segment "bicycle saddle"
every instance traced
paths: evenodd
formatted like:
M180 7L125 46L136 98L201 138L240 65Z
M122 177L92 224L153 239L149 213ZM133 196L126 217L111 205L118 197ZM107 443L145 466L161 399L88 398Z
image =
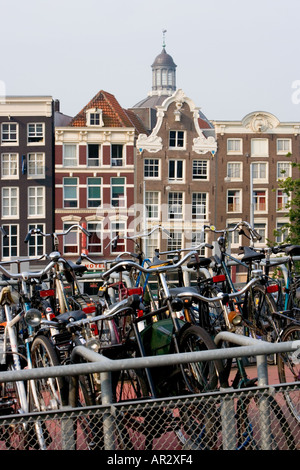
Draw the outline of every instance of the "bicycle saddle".
M246 246L244 247L239 247L244 251L244 255L241 260L241 261L248 262L256 260L257 261L262 259L266 257L265 256L264 253L260 253L256 252L253 248Z
M72 320L76 321L86 318L86 314L81 310L77 310L73 311L68 311L58 315L54 318L54 321L58 321L58 323L68 323L72 321Z
M87 271L87 267L86 266L81 264L79 265L76 264L69 260L68 263L71 268L75 273L80 274L85 273L83 272Z
M202 267L204 268L208 267L211 263L211 258L198 258L198 260L194 257L192 257L190 261L187 263L187 267L190 268L198 268Z
M287 255L294 256L299 256L300 254L300 246L298 245L291 245L285 248L285 252Z
M197 288L192 286L187 286L189 287L179 287L171 288L169 289L171 296L176 296L181 293L186 293L186 294L191 296L196 293L197 295L199 292Z

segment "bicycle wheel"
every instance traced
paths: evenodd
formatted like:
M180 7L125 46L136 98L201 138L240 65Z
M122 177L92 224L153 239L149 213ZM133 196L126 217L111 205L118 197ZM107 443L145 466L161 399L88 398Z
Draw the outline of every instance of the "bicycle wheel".
M300 380L300 366L299 359L296 352L285 352L277 355L277 369L280 383L286 383L291 384ZM284 397L289 408L296 420L300 423L300 393L299 388L295 389L291 386L290 390L284 391ZM281 340L282 342L291 341L296 341L300 339L300 325L289 325L282 334Z
M49 377L50 378L43 378L34 380L34 382L38 400L38 405L35 401L31 392L31 411L42 411L55 410L60 408L67 403L66 392L67 394L67 387L66 383L62 377L53 378ZM32 367L39 368L58 366L60 363L54 348L50 340L45 336L37 336L32 343L31 351Z
M186 391L194 393L200 393L217 389L219 378L222 382L224 375L224 370L222 361L218 360L210 361L200 361L192 363L187 363L182 365L181 370L183 377L183 384ZM215 344L207 332L201 327L194 325L190 325L189 327L183 328L182 332L179 336L179 348L180 352L199 352L217 348Z
M248 316L246 320L246 323L250 331L252 337L261 339L265 341L274 342L278 339L280 331L277 318L274 314L277 311L276 304L272 295L267 293L264 286L254 285L251 291L251 295L249 295L247 308ZM269 364L274 364L274 354L268 355L267 359Z
M271 450L296 450L295 441L287 420L281 408L273 396L266 397L270 429L267 435L268 443L264 442L262 435L261 426L258 425L260 416L259 403L260 397L255 395L251 392L244 392L248 395L238 398L236 407L237 441L237 450L258 450L263 449L267 446Z

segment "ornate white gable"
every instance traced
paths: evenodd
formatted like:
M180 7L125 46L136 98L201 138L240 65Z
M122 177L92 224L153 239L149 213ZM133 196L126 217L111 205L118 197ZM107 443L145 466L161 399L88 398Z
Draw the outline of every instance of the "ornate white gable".
M188 105L193 115L194 123L198 136L193 142L193 151L199 154L203 154L209 152L215 153L217 149L217 144L215 138L211 136L207 138L200 129L198 120L200 108L196 107L192 100L186 96L183 91L184 90L179 89L171 96L166 98L162 105L157 107L157 121L152 133L148 136L145 134L140 134L137 140L137 149L141 152L144 150L153 153L160 151L163 147L162 139L157 134L160 129L166 112L171 103L175 102L174 121L180 121L180 115L182 106L185 101Z

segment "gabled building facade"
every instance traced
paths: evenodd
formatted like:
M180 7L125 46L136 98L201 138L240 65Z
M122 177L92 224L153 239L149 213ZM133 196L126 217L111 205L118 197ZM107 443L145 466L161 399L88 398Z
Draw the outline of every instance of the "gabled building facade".
M27 245L23 242L30 229L37 227L45 233L52 233L54 229L54 218L53 214L54 200L54 158L54 102L51 96L7 96L0 104L0 132L1 176L0 180L1 206L0 223L8 236L1 239L1 257L3 261L21 257L37 257L51 250L51 241L40 236L33 235Z
M65 256L77 257L80 252L87 250L91 257L101 257L105 259L113 256L128 249L133 249L133 244L124 238L134 234L133 220L135 216L134 202L135 142L139 131L146 131L136 116L129 111L125 111L112 94L101 90L70 122L67 126L55 128L55 226L57 231L67 230L71 225L80 224L93 234L90 240L80 234L72 231L64 240L61 249ZM120 238L116 251L110 243L117 234Z
M253 224L262 237L261 241L255 245L265 246L268 241L275 242L284 242L282 238L275 237L274 231L288 221L286 205L288 198L279 187L279 180L288 177L299 178L299 169L291 167L291 162L300 162L300 122L280 122L278 118L271 113L259 111L249 113L240 121L213 121L219 149L216 158L217 171L216 176L216 201L222 201L222 206L218 205L219 209L216 214L216 228L222 228L235 225L238 221L245 220ZM236 233L231 242L231 249L237 253L238 247L250 242Z
M215 206L214 182L215 166L214 158L217 148L213 127L192 101L179 89L157 106L157 118L156 125L150 135L140 134L137 140L137 176L136 201L144 207L144 228L149 229L155 225L160 224L171 233L171 238L159 237L158 233L154 234L148 242L148 255L153 256L154 249L158 247L161 251L188 247L200 241L200 233L199 228L205 223L213 223Z

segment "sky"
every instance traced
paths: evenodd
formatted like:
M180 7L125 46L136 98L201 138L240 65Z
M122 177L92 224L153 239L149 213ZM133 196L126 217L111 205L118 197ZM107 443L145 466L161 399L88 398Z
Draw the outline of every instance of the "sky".
M130 108L147 96L152 86L151 64L163 48L163 29L167 31L165 36L166 50L172 57L176 65L176 84L202 111L211 120L240 120L250 112L263 111L272 113L282 122L300 122L300 0L153 0L146 2L142 0L114 0L110 1L94 0L0 0L0 98L7 95L49 95L60 101L61 112L74 117L101 89L112 93L123 108Z

